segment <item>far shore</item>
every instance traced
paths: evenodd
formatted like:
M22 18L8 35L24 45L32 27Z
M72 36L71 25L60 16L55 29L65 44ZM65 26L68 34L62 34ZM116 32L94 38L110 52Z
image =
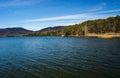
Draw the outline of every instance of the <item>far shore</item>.
M85 35L70 35L70 37L97 37L110 38L115 38L119 37L120 39L120 33L111 33L99 34L93 33L89 33Z
M120 33L108 33L100 34L92 33L88 33L85 35L77 35L79 34L75 35L70 35L66 36L64 35L60 35L63 37L90 37L103 38L120 38ZM22 35L24 36L20 35L16 36L15 35L13 36L0 36L1 37L34 37L32 36L26 36ZM38 38L40 36L39 34ZM44 36L43 34L42 36ZM47 36L46 34L45 36ZM49 36L49 35L48 34L48 36ZM53 36L54 36L54 35L53 34Z

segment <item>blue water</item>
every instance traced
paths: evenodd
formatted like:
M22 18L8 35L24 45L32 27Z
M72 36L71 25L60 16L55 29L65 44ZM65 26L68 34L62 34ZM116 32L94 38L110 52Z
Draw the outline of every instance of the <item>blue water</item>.
M120 39L106 39L92 38L88 38L62 37L1 37L0 40L0 78L120 78Z

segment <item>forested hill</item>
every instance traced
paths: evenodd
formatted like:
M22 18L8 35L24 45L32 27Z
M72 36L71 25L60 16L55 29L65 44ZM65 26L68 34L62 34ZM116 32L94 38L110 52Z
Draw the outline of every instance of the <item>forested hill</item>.
M33 33L29 34L28 35L28 36L41 35L56 36L61 36L62 35L66 36L73 35L79 35L77 36L81 35L85 35L89 33L101 34L110 33L120 33L120 16L115 16L117 17L110 17L106 19L101 19L93 20L89 20L82 23L68 26L63 28L64 29L59 29L55 31L49 31L45 33L37 32L36 34L35 31L33 35Z
M17 28L8 28L0 29L0 36L22 36L23 34L27 34L32 32L32 31L19 27L15 27Z
M38 31L33 32L26 35L24 36L44 36L55 35L58 30L64 30L65 26L57 26L53 27L49 27L42 29ZM54 33L54 34L53 35L53 33Z

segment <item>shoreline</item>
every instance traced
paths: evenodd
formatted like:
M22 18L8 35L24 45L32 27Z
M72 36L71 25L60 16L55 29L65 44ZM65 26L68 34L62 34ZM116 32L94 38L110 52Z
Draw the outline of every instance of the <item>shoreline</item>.
M110 33L100 34L88 33L90 34L82 35L71 35L67 37L91 37L104 38L120 38L120 33L116 33L112 34Z
M120 33L105 33L105 34L96 34L96 33L89 33L85 35L68 35L68 36L65 36L65 35L58 35L62 37L96 37L96 38L120 38ZM0 36L0 37L34 37L34 36L25 36L23 35L23 36L20 35L19 36ZM41 35L41 36L40 35L36 37L40 37L45 35ZM48 35L48 36L52 36L52 35ZM47 36L46 34L45 36ZM54 35L53 36L54 36Z

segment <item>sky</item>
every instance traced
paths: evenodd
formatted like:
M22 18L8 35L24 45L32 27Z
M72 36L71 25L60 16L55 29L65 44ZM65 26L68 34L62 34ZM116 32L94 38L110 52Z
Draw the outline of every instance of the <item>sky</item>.
M0 0L0 28L5 28L18 27L22 27L27 29L32 30L34 31L39 30L43 28L49 27L60 26L64 26L76 24L80 23L87 20L101 19L106 18L112 16L120 15L120 0Z

